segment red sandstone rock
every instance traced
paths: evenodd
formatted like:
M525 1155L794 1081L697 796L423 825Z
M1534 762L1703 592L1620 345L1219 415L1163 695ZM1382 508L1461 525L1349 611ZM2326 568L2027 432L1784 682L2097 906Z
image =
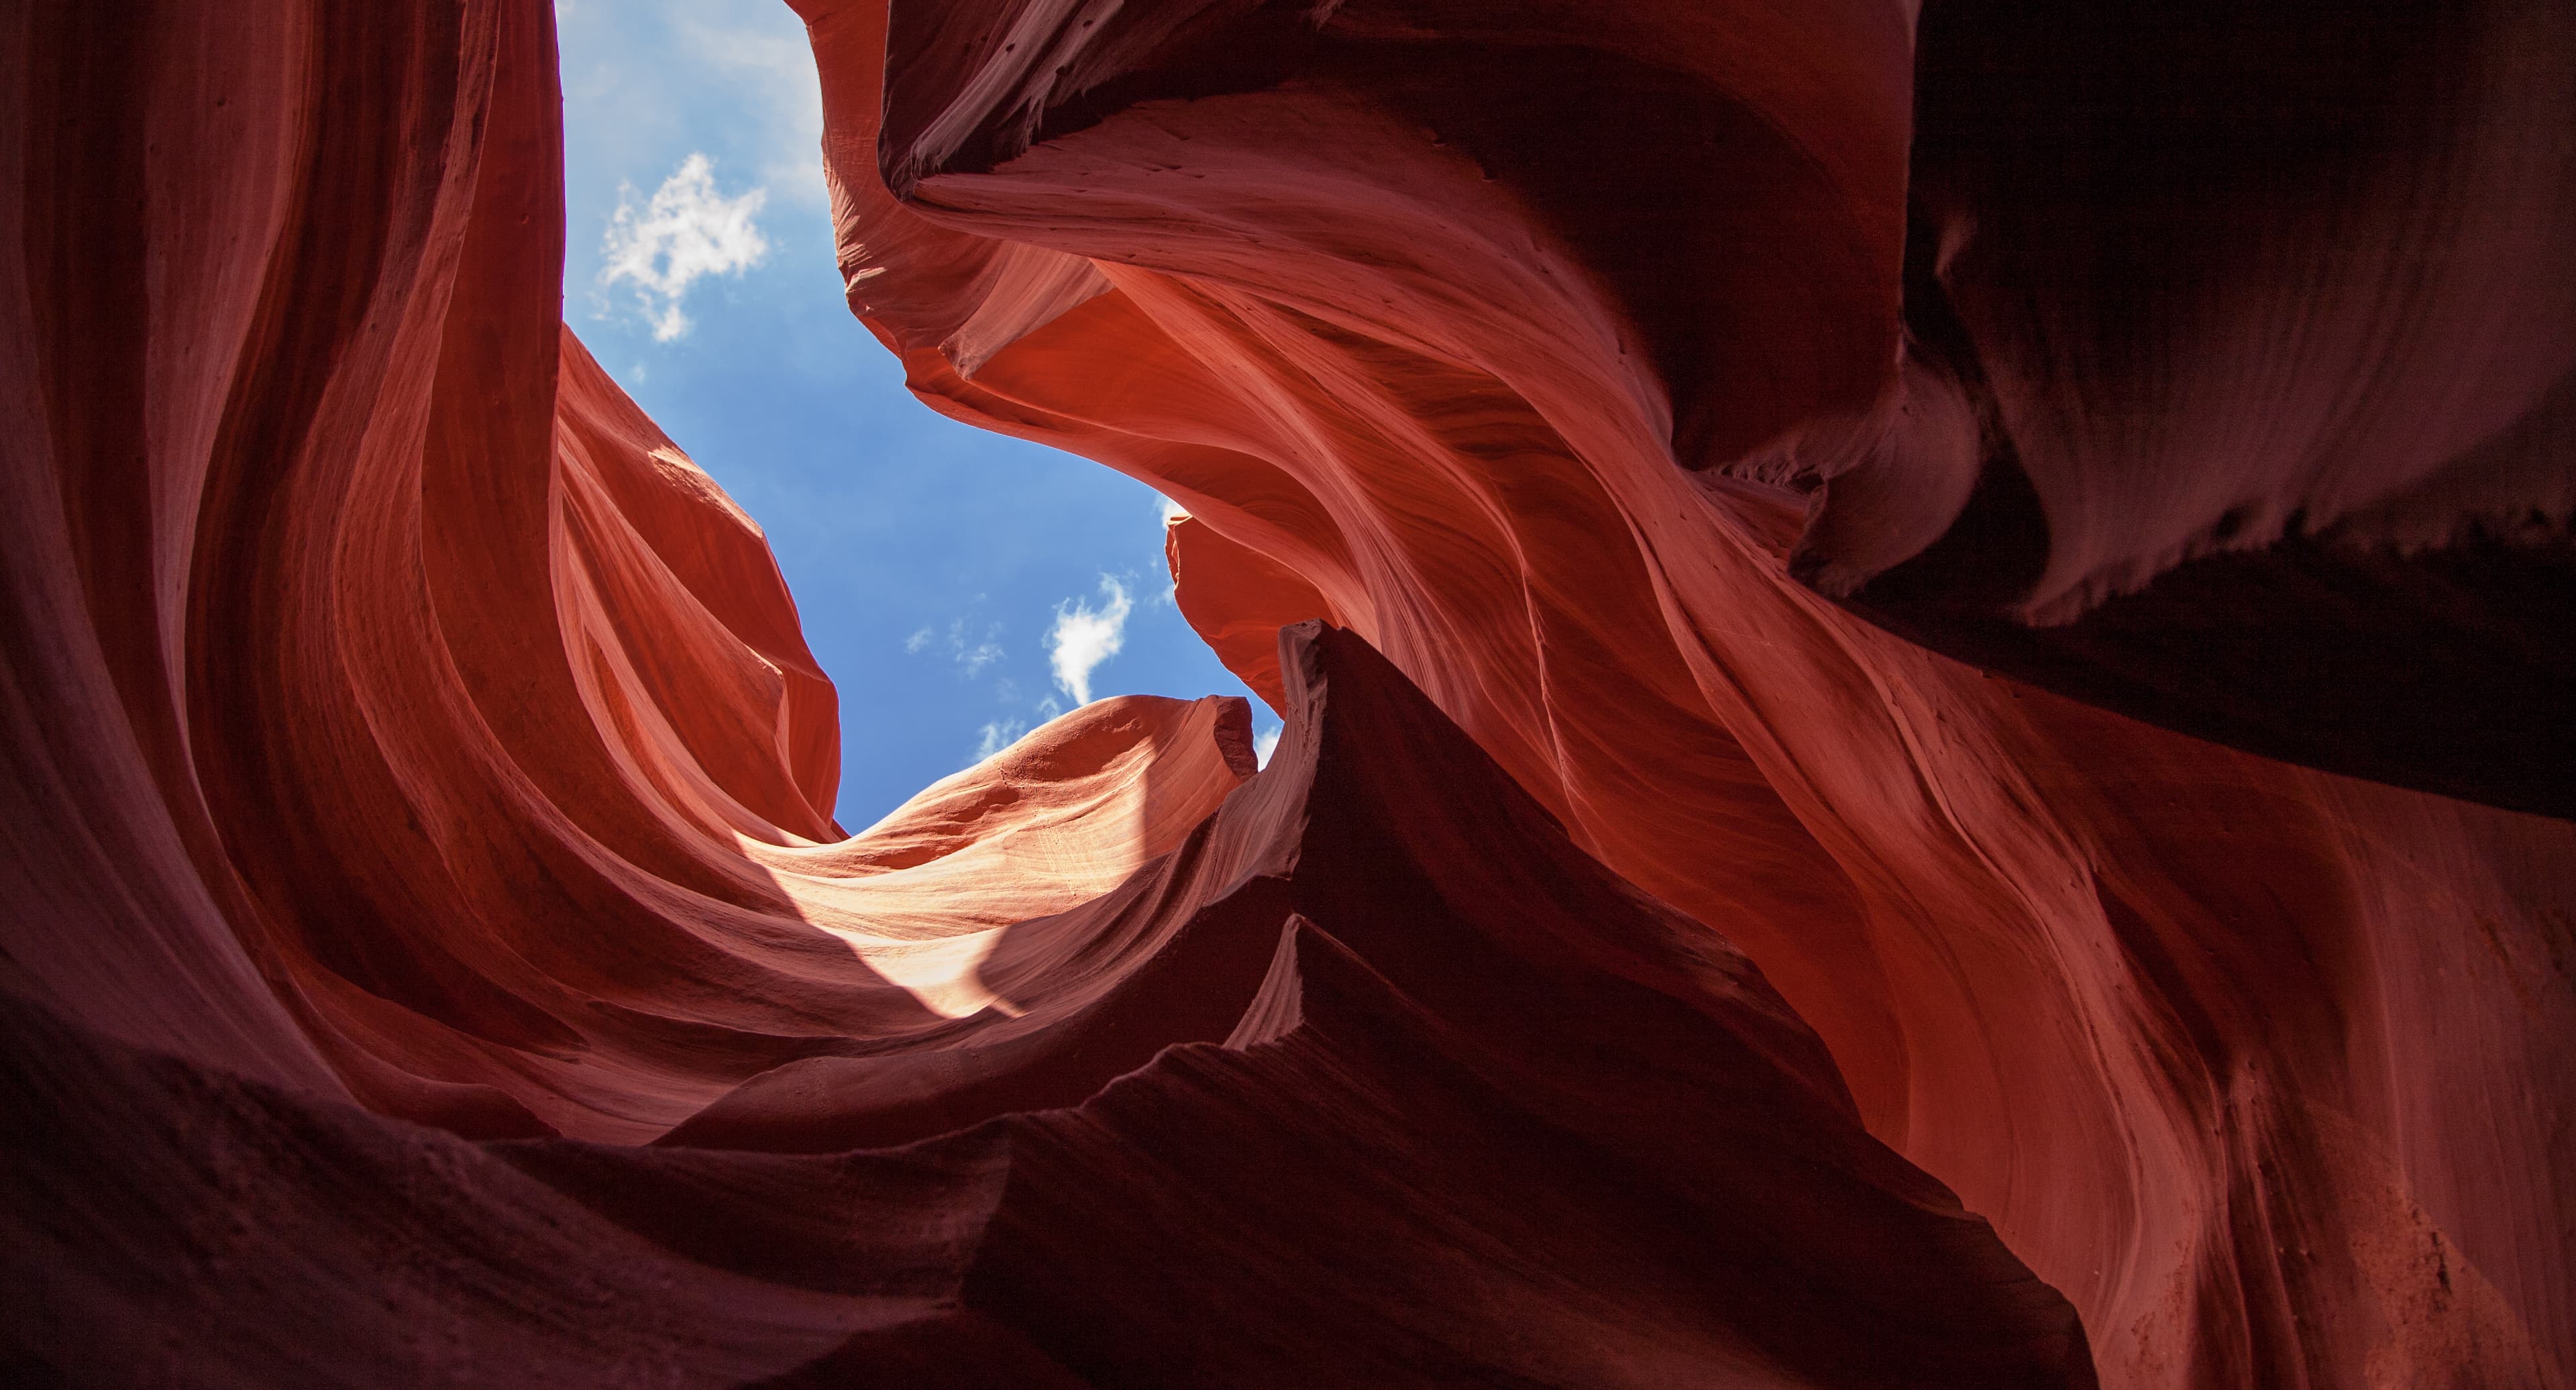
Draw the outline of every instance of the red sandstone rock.
M2075 1314L1941 1187L1868 1136L1821 1045L1723 938L1617 880L1363 642L1312 624L1282 642L1290 727L1271 769L1113 891L1065 913L1015 923L983 958L983 983L1009 1000L945 1028L769 1070L646 1149L555 1140L475 1144L116 1043L23 999L8 1003L10 1108L42 1123L7 1155L9 1241L35 1276L11 1332L55 1370L82 1381L580 1383L840 1383L842 1378L1120 1385L1482 1383L1660 1385L1717 1375L1748 1384L2093 1384ZM895 831L973 822L963 775L893 818ZM270 1321L287 1305L335 1335L318 1343ZM222 1329L193 1346L164 1340L182 1326Z
M2234 10L2173 24L1935 7L1911 55L1903 7L1342 5L1312 16L1131 5L1091 27L1031 5L895 5L882 143L876 101L829 101L849 263L855 295L937 407L1109 461L1184 502L1173 551L1194 624L1261 689L1247 629L1306 606L1364 632L1611 866L1736 940L1828 1042L1875 1132L1952 1184L2083 1311L2111 1383L2562 1383L2576 1360L2565 1070L2575 1043L2568 826L2345 781L2200 745L1912 651L1788 582L1811 578L1896 630L2148 718L2335 767L2564 814L2568 811L2565 377L2576 180L2529 132L2558 129L2573 41L2555 12L2379 15L2328 34ZM967 364L868 251L922 225L1091 257L1113 287ZM827 90L863 90L867 71L824 48ZM1314 596L1238 577L1288 569ZM814 6L818 34L861 10Z
M2545 6L2422 7L2314 30L2229 10L2164 22L1891 4L1115 6L808 0L851 300L936 409L1099 457L1183 504L1168 545L1185 615L1290 724L1257 778L1239 702L1100 701L851 837L830 823L837 713L757 528L621 395L556 320L562 220L550 19L526 0L350 7L281 0L212 12L43 5L0 24L0 905L3 1366L87 1384L1641 1384L2565 1385L2576 1362L2575 827L2237 753L1930 655L1891 630L2107 707L2325 767L2565 814L2568 282L2567 19Z

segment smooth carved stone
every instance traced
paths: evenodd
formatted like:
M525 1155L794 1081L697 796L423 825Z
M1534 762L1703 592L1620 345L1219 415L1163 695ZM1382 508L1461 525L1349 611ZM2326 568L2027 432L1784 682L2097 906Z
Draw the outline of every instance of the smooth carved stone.
M1093 702L853 835L832 822L840 714L759 528L622 394L559 321L563 202L553 17L539 0L106 6L46 0L0 21L0 1265L0 1378L92 1385L2022 1384L2556 1386L2576 1373L2576 890L2569 580L2576 10L2498 0L2337 16L2230 4L2128 17L2042 5L1351 0L1337 5L795 0L813 39L849 301L933 409L1097 458L1178 502L1167 548L1182 614L1288 726L1257 776L1243 700Z

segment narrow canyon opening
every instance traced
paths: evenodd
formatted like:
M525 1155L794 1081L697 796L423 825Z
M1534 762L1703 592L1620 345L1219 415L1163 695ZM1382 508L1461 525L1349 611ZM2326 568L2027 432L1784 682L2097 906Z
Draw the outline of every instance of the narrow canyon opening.
M0 28L0 1029L3 1372L41 1385L2563 1385L2576 1365L2576 839L2569 779L2576 247L2576 14L2501 0L2350 15L2197 3L2145 20L2022 5L792 0L793 26L529 0L187 3L20 6ZM574 25L679 34L821 170L634 119L568 137ZM886 404L1104 464L1112 493L972 500L1037 466L916 431ZM839 474L759 472L802 440L879 428L893 439ZM630 145L626 193L566 176L569 138ZM870 739L868 814L847 816L845 729ZM1156 642L1204 683L1135 694ZM733 497L672 438L747 461ZM797 281L760 279L804 235Z

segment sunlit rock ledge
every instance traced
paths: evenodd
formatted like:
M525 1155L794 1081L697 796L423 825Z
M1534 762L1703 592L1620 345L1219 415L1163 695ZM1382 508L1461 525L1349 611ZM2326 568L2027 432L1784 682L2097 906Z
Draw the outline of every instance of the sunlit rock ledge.
M2504 3L2314 12L1873 4L800 4L826 102L824 148L850 301L935 410L1092 457L1164 492L1180 609L1288 727L1259 771L1242 702L1128 697L1086 705L853 836L831 821L839 712L758 528L619 391L560 322L562 175L552 9L530 0L37 7L6 21L0 169L0 1023L11 1136L0 1147L0 1369L66 1385L2567 1385L2576 1362L2576 778L2570 778L2576 203L2576 10Z

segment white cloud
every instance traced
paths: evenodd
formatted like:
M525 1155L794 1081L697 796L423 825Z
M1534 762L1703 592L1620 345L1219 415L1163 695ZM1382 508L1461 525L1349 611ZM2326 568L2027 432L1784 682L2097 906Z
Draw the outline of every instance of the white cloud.
M933 636L933 629L927 626L917 630L906 638L903 645L906 654L918 654L929 642Z
M1099 588L1108 599L1099 610L1072 598L1058 604L1055 621L1048 638L1050 660L1057 684L1077 705L1090 703L1090 677L1095 669L1118 653L1123 645L1123 629L1132 607L1129 591L1118 579L1103 574Z
M1014 744L1028 728L1025 721L1014 718L1007 718L986 723L981 727L979 745L966 764L970 766L990 758Z
M711 274L737 275L763 261L770 247L753 220L766 201L766 190L757 187L728 200L715 191L712 160L702 153L691 153L640 209L632 185L620 184L620 205L612 216L603 245L605 261L597 279L604 288L629 282L657 341L672 341L692 327L680 304L692 282Z
M979 675L982 670L1004 658L1005 652L997 640L1002 630L1000 622L988 624L980 640L969 641L964 618L952 620L948 636L948 644L953 659L967 679Z
M1178 503L1169 497L1156 493L1162 523L1167 527L1175 521L1188 515L1187 511Z
M1266 767L1275 750L1283 731L1282 726L1273 726L1256 732L1253 741L1257 767Z

